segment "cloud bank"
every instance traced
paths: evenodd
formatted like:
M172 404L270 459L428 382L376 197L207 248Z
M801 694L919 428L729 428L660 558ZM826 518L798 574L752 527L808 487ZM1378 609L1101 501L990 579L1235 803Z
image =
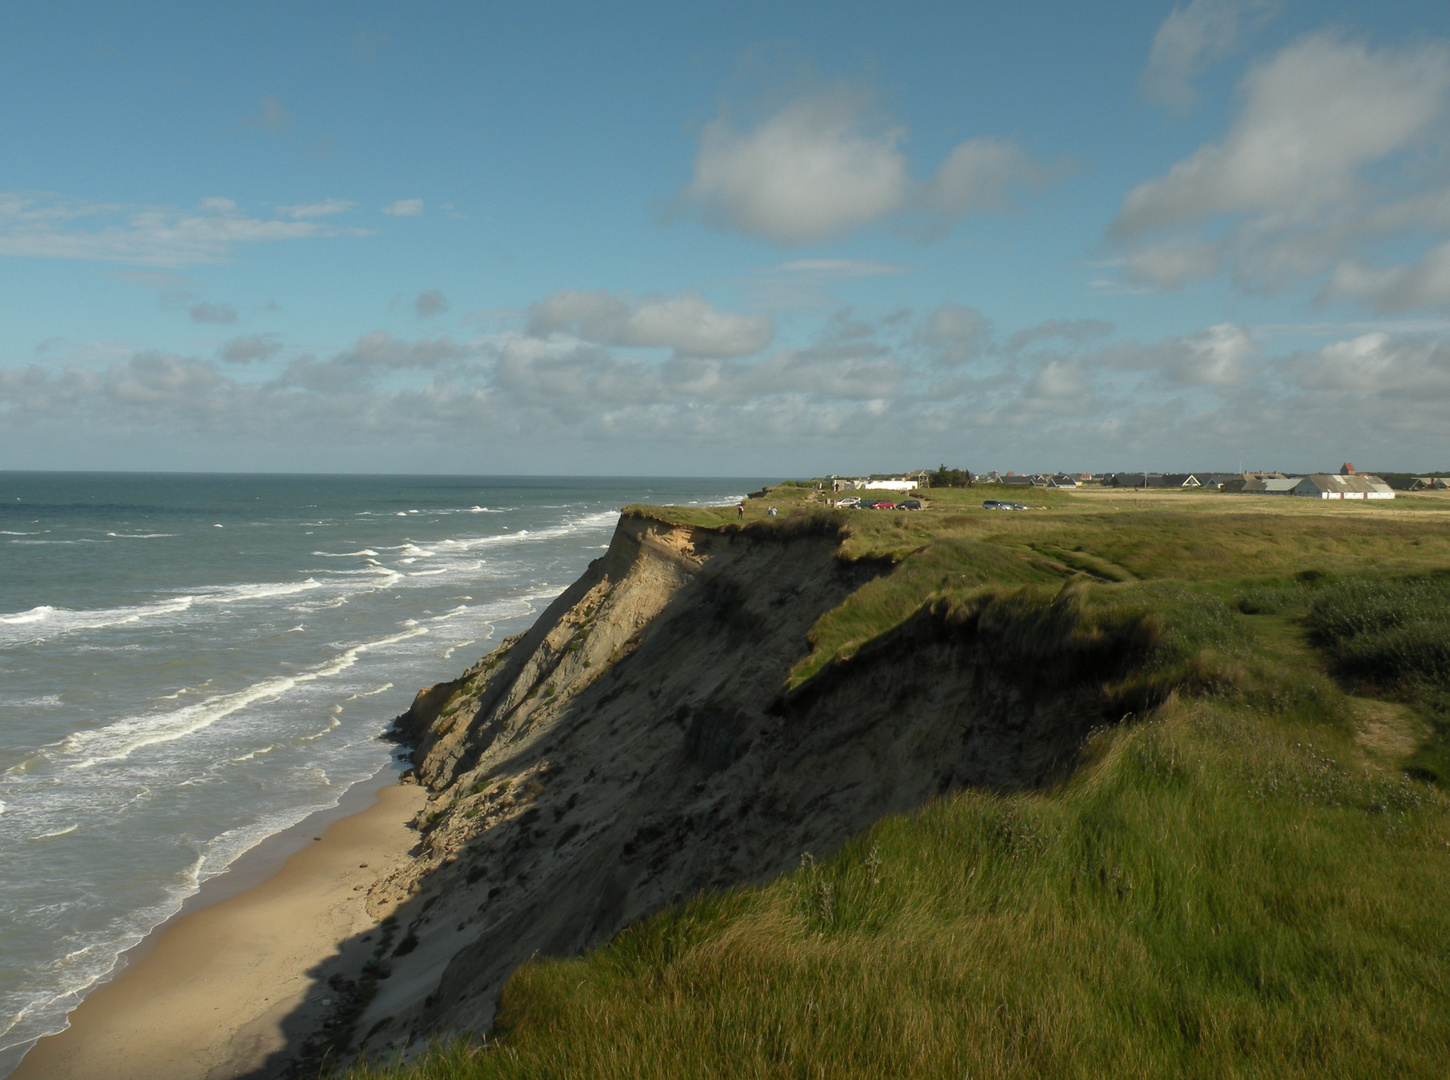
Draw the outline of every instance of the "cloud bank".
M288 220L248 216L233 200L216 197L203 200L193 210L81 202L56 194L0 193L0 256L89 260L158 267L224 262L240 245L330 237L365 235L361 230L326 226L308 218L316 215L288 213Z
M297 445L298 432L330 452L345 447L380 468L405 444L476 456L490 446L557 470L585 455L598 467L709 471L709 462L762 463L807 455L847 470L890 456L905 463L962 462L977 468L1231 467L1248 449L1285 468L1325 467L1330 459L1369 457L1416 468L1403 457L1409 432L1422 452L1450 454L1442 418L1450 407L1450 343L1423 335L1379 330L1336 338L1315 349L1269 352L1250 327L1231 322L1148 341L1114 337L1113 326L1094 319L1055 319L1002 336L979 310L962 303L868 317L843 308L818 323L810 341L777 346L769 322L714 307L696 293L638 299L602 291L554 293L533 304L522 329L460 341L445 335L403 338L378 330L329 355L289 354L271 334L232 337L208 357L143 350L110 359L34 363L0 372L0 444L21 445L48 424L131 447L164 433L238 446Z

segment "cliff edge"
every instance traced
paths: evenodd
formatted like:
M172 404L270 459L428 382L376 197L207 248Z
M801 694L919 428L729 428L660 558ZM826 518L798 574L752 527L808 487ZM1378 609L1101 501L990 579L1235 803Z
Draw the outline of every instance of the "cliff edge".
M431 790L416 858L370 894L377 908L403 900L385 955L374 962L376 994L353 1024L359 1049L384 1056L446 1031L487 1032L501 988L513 969L533 955L568 955L609 939L624 926L690 894L759 880L795 867L805 851L824 855L879 818L961 785L1025 787L1052 775L1113 707L1101 688L1121 658L1141 653L1143 625L1112 634L1081 633L1070 589L1049 606L1036 636L1063 658L1056 678L1016 678L1010 659L1022 631L993 599L965 611L929 604L907 623L787 694L787 675L810 648L808 632L817 619L892 564L843 559L837 527L825 518L708 530L625 515L607 552L522 635L507 641L456 680L423 690L399 723L415 744L416 776Z

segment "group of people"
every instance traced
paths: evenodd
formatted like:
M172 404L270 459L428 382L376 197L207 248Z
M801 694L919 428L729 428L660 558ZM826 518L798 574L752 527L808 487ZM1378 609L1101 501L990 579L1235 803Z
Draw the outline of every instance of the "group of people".
M743 519L745 515L745 504L742 502L737 505L737 515L739 519ZM778 516L777 508L771 506L767 511L768 515L773 517Z

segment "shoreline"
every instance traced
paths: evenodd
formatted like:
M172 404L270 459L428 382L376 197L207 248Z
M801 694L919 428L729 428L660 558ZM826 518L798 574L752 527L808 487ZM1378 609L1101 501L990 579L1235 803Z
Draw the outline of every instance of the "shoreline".
M427 798L426 788L401 778L402 762L396 752L387 766L347 790L338 803L263 841L185 900L181 909L121 957L123 965L104 983L92 988L69 1016L67 1029L37 1040L10 1076L11 1080L215 1080L266 1076L283 1064L273 1056L294 1051L325 1020L333 995L324 981L333 970L360 969L369 947L358 940L378 921L366 910L370 887L407 861L419 837L409 825Z

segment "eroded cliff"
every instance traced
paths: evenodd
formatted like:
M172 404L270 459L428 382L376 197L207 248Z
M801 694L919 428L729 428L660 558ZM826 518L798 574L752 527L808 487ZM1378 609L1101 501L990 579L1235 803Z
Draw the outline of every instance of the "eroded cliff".
M808 651L807 631L817 619L890 565L843 560L834 525L708 531L625 516L608 551L521 636L511 639L456 680L423 691L402 722L416 742L417 777L432 791L417 858L372 893L379 912L400 901L397 954L383 961L377 994L355 1026L370 1053L396 1049L443 1030L487 1031L503 981L530 955L576 953L683 895L759 879L794 867L805 850L822 855L877 819L960 785L1018 786L1039 782L1073 754L1087 729L1115 707L1102 689L1117 663L1141 650L1147 628L1133 623L1114 635L1080 633L1070 592L1044 610L1051 625L1037 634L1056 659L1048 677L1014 674L1022 629L989 603L962 612L934 605L849 660L832 665L794 693L783 691L790 668Z

